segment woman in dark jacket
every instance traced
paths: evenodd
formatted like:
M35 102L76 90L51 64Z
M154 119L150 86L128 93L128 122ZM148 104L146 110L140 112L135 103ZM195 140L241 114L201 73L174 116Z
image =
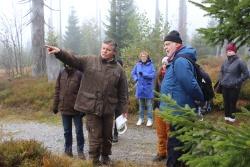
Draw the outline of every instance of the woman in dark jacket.
M225 117L224 117L226 121L233 122L235 121L235 116L231 114L236 111L236 105L240 91L241 86L244 81L249 77L249 72L246 63L239 58L236 54L237 50L236 45L233 43L229 43L226 48L227 59L225 61L221 67L220 75L219 77L219 81L222 87L223 102L224 102Z

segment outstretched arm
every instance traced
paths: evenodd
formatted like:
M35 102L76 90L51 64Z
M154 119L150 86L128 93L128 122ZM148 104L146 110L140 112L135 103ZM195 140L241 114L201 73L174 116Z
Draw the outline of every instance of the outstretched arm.
M86 62L87 56L81 57L77 57L74 55L68 52L57 47L46 45L45 46L47 49L48 54L51 55L55 55L55 57L64 63L69 65L69 66L73 67L78 70L83 72L85 65L84 63Z

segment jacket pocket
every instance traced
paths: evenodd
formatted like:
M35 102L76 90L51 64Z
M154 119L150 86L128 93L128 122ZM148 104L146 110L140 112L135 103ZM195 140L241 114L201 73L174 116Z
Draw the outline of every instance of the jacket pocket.
M117 98L109 97L107 99L108 103L106 104L106 108L105 113L108 114L114 114L116 109L117 109L118 98L117 100Z
M77 98L76 103L76 107L74 108L81 109L79 110L83 111L87 113L91 113L94 112L96 103L96 98L95 94L90 93L86 92L79 92Z

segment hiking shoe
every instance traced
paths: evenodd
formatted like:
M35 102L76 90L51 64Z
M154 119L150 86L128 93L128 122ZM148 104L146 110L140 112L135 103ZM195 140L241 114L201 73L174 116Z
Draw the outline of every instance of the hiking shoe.
M225 121L233 122L237 121L236 120L235 116L230 116L232 117L224 117Z
M144 122L140 117L136 124L138 126L142 125L143 121Z
M118 135L114 135L112 139L113 144L114 143L117 143L118 141Z
M92 163L94 167L97 166L102 166L101 160L100 162L99 159L94 159L93 158Z
M106 156L102 156L101 158L101 162L105 165L110 165L111 164L111 160L108 155Z
M73 157L73 156L72 152L64 152L65 155L69 157Z
M151 125L152 127L153 123L152 119L148 119L146 126L150 127Z
M235 122L236 120L235 116L230 116L232 117L228 117L228 121L231 122Z
M86 158L84 154L85 153L78 153L78 158L84 160L86 160Z
M162 155L162 156L157 154L155 157L154 156L152 160L153 162L157 162L161 161L166 160L167 156L166 155Z

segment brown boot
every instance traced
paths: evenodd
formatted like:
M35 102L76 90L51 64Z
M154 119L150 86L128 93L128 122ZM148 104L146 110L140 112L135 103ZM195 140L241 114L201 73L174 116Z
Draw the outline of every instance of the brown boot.
M66 156L73 157L73 156L72 152L67 152L66 150L65 154Z
M84 160L86 160L86 158L84 154L85 153L80 152L82 153L78 153L78 158Z
M103 156L101 158L101 162L105 165L110 165L111 164L111 160L108 155Z
M153 162L157 162L161 161L166 160L167 157L164 155L158 155L158 153L155 157L154 156L152 160Z
M99 155L98 157L91 157L90 155L90 160L91 160L94 167L97 166L101 166L102 164L99 159Z

